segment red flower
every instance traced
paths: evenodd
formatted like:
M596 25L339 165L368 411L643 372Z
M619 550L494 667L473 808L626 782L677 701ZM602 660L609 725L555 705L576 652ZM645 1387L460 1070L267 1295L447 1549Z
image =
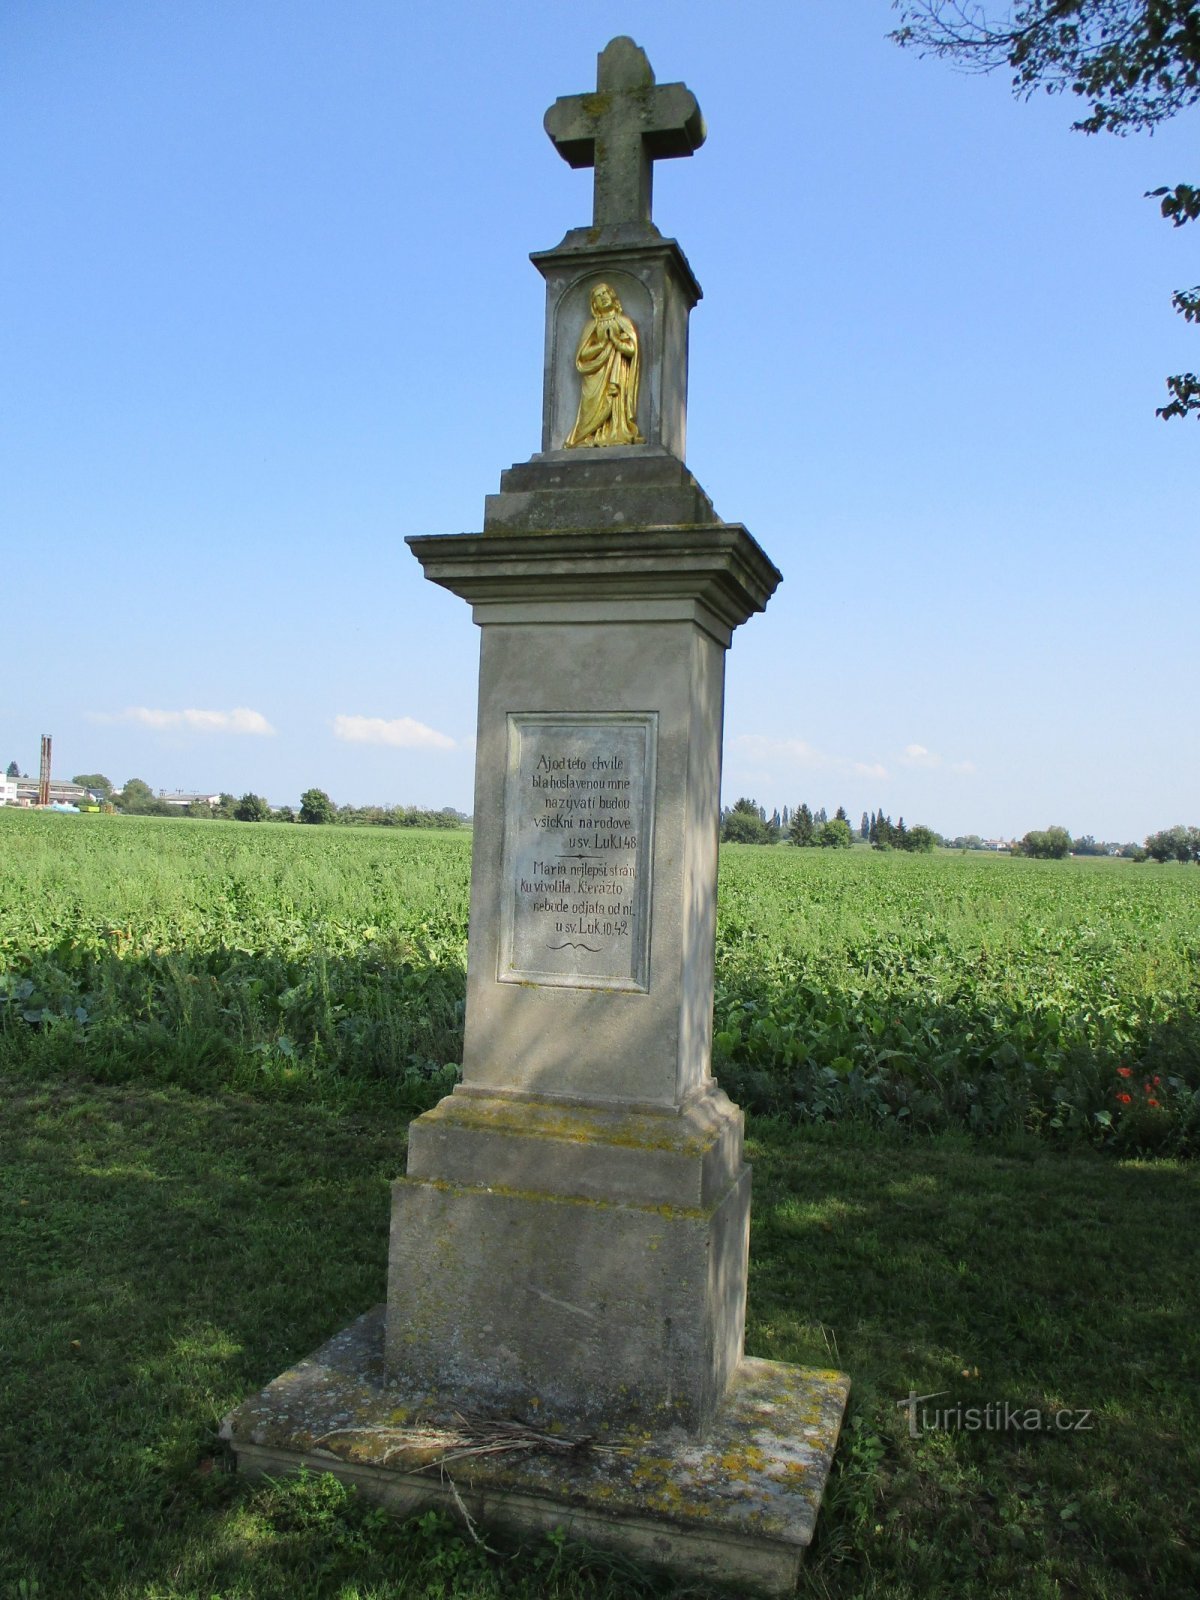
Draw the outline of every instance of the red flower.
M1148 1106L1155 1108L1159 1108L1159 1101L1154 1098L1149 1098L1147 1102Z
M1152 1083L1154 1087L1160 1086L1161 1082L1161 1078L1157 1075L1152 1078Z
M1125 1066L1116 1068L1118 1075L1125 1078L1128 1078L1132 1076L1132 1068Z
M1119 1093L1115 1096L1119 1102L1123 1104L1130 1104L1132 1100L1132 1096L1127 1093Z

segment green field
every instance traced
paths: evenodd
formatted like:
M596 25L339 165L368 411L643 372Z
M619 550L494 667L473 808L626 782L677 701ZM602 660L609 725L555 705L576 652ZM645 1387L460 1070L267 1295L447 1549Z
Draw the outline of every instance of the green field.
M749 1354L849 1370L851 1409L800 1593L804 1600L1187 1596L1200 1591L1200 1167L1185 1158L1197 1144L1200 875L1194 868L736 847L722 851L717 1003L718 1073L745 1104L755 1188L747 1333ZM607 1600L652 1593L696 1600L705 1593L546 1540L518 1551L489 1533L487 1548L435 1515L396 1527L328 1480L252 1489L230 1472L215 1430L226 1411L385 1293L389 1181L403 1169L406 1119L452 1083L461 1039L469 835L0 813L0 1600ZM1089 1412L1084 1431L908 1429L903 1398L915 1390L944 1407Z
M716 1008L717 1056L723 1078L743 1104L801 1119L852 1116L990 1133L1021 1128L1051 1138L1196 1153L1200 1131L1200 872L1106 859L1039 861L980 854L922 856L740 847L722 853Z
M1040 862L981 855L920 856L731 846L722 851L716 987L716 1067L724 1082L747 1108L805 1121L847 1118L989 1133L1019 1131L1133 1149L1194 1154L1200 1134L1200 871L1105 860ZM109 1080L144 1074L165 1081L290 1092L353 1093L367 1083L401 1084L414 1108L442 1090L460 1056L470 835L26 814L0 811L0 1062L76 1066Z

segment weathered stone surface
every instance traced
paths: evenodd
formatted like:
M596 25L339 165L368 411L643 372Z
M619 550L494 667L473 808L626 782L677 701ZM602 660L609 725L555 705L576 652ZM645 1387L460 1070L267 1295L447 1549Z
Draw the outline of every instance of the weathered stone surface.
M547 532L409 537L406 541L429 579L471 603L478 624L504 624L523 619L568 622L578 618L605 621L619 613L608 605L636 607L621 613L633 621L693 620L726 647L735 628L765 606L782 577L743 525L723 522L716 525L598 528L586 532Z
M500 493L486 497L484 533L645 528L714 524L719 521L706 493L680 460L664 451L652 451L649 446L625 446L602 451L552 450L502 472Z
M695 96L682 84L657 85L648 57L630 37L615 37L598 56L596 92L559 98L545 114L544 126L555 147L573 168L595 167L593 218L595 225L650 220L652 200L652 162L657 159L690 156L704 141L707 130Z
M377 1307L226 1417L221 1431L237 1454L239 1469L253 1476L298 1470L329 1471L401 1516L433 1504L457 1516L459 1500L474 1518L528 1533L561 1529L568 1535L695 1578L774 1596L790 1595L813 1531L847 1399L849 1381L843 1374L755 1360L743 1360L703 1441L678 1431L608 1428L594 1446L563 1453L523 1448L484 1454L472 1453L471 1438L418 1392L388 1378L383 1359L383 1309ZM540 1430L547 1421L534 1393L519 1415Z
M409 1176L395 1186L387 1352L394 1371L446 1397L459 1394L482 1406L513 1405L533 1392L557 1415L592 1425L620 1417L705 1429L741 1357L750 1177L741 1160L740 1116L711 1081L712 978L724 650L733 627L764 603L778 576L743 530L720 525L663 532L474 536L413 542L428 575L472 601L482 630L471 907L463 1083L451 1100L413 1126ZM612 772L630 773L629 812L610 814L637 842L599 831L591 802L607 795ZM630 933L608 937L623 871ZM607 884L602 913L576 872L587 868ZM587 951L551 951L538 971L537 943L588 943ZM540 763L553 786L533 787Z
M624 1106L585 1106L565 1100L478 1092L462 1086L410 1127L408 1175L394 1186L387 1353L393 1372L433 1394L484 1409L519 1407L534 1392L546 1414L573 1425L596 1426L622 1417L658 1428L672 1421L697 1432L706 1426L741 1357L748 1244L749 1172L742 1160L742 1114L717 1087L680 1107L638 1112Z
M588 535L467 536L410 541L428 576L471 601L482 630L464 1081L471 1088L675 1108L710 1085L712 987L724 652L731 630L765 603L779 575L742 528L721 525L624 534L600 530ZM654 716L657 724L648 958L639 990L504 982L503 921L512 890L505 847L510 718L559 711L573 715Z
M600 489L614 494L645 488L692 489L702 493L696 480L677 458L666 451L636 446L612 447L600 453L572 450L557 450L533 457L529 462L515 464L500 475L502 492L535 492L553 488L565 490ZM697 519L702 522L719 520L715 516ZM677 521L671 526L687 526ZM604 527L602 523L588 526Z
M394 1184L387 1332L388 1367L449 1405L489 1411L519 1409L535 1395L544 1414L568 1426L596 1427L621 1421L658 1429L675 1424L697 1433L707 1427L742 1354L750 1192L750 1171L745 1166L714 1204L686 1208L504 1189L493 1183L458 1184L407 1177Z
M461 1086L409 1126L407 1177L469 1184L485 1173L491 1185L511 1191L544 1193L588 1199L619 1199L632 1204L690 1209L713 1206L740 1174L742 1167L742 1113L718 1087L677 1109L644 1111L474 1091Z

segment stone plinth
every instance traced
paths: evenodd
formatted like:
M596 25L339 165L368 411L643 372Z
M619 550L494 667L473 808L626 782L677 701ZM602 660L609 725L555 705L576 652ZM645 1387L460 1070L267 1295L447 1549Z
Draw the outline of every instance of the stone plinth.
M501 491L486 498L484 531L491 534L643 528L675 528L720 522L706 493L681 461L666 451L647 446L613 447L603 452L575 449L550 450L501 473Z
M389 1369L451 1404L485 1413L526 1415L535 1396L538 1412L562 1425L587 1429L632 1422L659 1430L676 1424L697 1433L709 1425L742 1355L751 1173L742 1160L742 1116L718 1089L674 1113L597 1110L555 1100L456 1094L411 1126L408 1174L394 1186L387 1347Z
M603 1437L571 1448L562 1435L538 1442L536 1403L525 1409L536 1425L507 1448L478 1453L479 1436L390 1375L383 1360L383 1308L376 1308L242 1405L222 1426L236 1449L240 1469L253 1477L299 1470L331 1472L399 1515L412 1515L431 1505L524 1535L555 1530L645 1563L662 1564L687 1577L733 1585L739 1592L790 1595L814 1528L847 1397L848 1380L839 1373L756 1360L743 1360L704 1439L674 1429L656 1433L637 1428L611 1429Z

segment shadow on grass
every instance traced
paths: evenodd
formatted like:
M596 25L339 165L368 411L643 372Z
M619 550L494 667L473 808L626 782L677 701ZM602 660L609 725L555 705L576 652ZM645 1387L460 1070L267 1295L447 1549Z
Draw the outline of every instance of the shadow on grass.
M65 1081L35 1090L8 1080L8 1150L2 1176L10 1236L6 1244L4 1432L15 1452L0 1477L8 1487L0 1572L7 1580L38 1574L44 1593L114 1592L116 1580L164 1574L165 1552L184 1506L194 1500L199 1464L212 1461L215 1430L224 1411L326 1337L332 1328L384 1297L388 1181L403 1169L405 1134L402 1118L389 1127L311 1106L291 1107L163 1089L123 1089Z
M253 1490L230 1474L216 1435L221 1416L385 1294L389 1182L404 1169L404 1119L158 1087L101 1085L64 1077L40 1086L0 1077L7 1160L0 1174L7 1293L0 1314L4 1427L0 1438L0 1595L146 1597L233 1595L269 1600L324 1595L620 1596L662 1588L610 1558L568 1552L544 1540L520 1554L499 1539L490 1555L433 1514L401 1531L325 1479L299 1488Z
M1200 1579L1196 1542L1198 1258L1194 1219L1200 1173L1182 1166L1047 1155L1031 1141L996 1154L960 1138L899 1140L852 1127L805 1131L760 1121L751 1138L756 1184L747 1347L754 1355L848 1369L855 1383L851 1415L803 1592L812 1594L1189 1593ZM427 1537L378 1538L361 1514L254 1495L224 1473L214 1439L221 1415L384 1294L389 1181L404 1168L402 1117L155 1087L5 1079L3 1401L1 1585L36 1579L38 1595L316 1597L354 1580L362 1594L581 1595L637 1592L610 1572L489 1557L432 1526ZM998 1404L1092 1412L1091 1427L1069 1433L932 1429L910 1438L902 1401L909 1392L944 1395L931 1406Z
M1085 1151L1053 1155L1030 1139L983 1147L961 1136L908 1140L844 1127L800 1138L784 1125L758 1122L752 1144L755 1178L747 1348L752 1353L808 1364L836 1362L854 1375L850 1415L807 1580L811 1594L840 1593L839 1575L857 1574L847 1593L1163 1594L1193 1592L1200 1586L1198 1396L1188 1375L1200 1368L1197 1290L1200 1251L1190 1219L1200 1194L1200 1171L1167 1162L1114 1162Z

